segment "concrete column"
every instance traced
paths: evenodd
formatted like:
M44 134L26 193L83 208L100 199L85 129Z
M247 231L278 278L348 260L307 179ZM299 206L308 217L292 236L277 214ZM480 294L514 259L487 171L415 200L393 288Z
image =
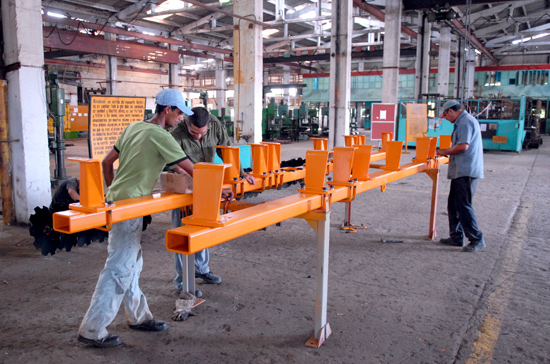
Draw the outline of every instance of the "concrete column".
M10 143L12 159L13 195L16 221L23 223L27 223L36 206L48 206L51 201L50 166L48 144L47 117L43 50L41 0L2 0L2 20L4 39L4 60L6 67L9 131L10 139L18 141Z
M262 27L242 19L234 18L234 86L235 102L234 106L236 125L240 135L235 139L248 138L248 142L257 143L262 142L262 76L263 72ZM233 4L233 10L235 14L249 17L258 21L263 21L263 2L259 0L235 0Z
M450 57L451 36L450 27L442 26L440 30L440 43L439 47L438 70L438 93L443 97L449 96L449 79Z
M179 64L169 64L169 87L172 88L177 89L179 85ZM175 45L170 45L170 47L169 47L171 51L178 51L179 46ZM180 54L180 60L182 56ZM205 107L207 106L206 104Z
M465 51L466 73L466 78L464 98L467 99L473 98L474 94L474 80L476 60L476 54L474 48L470 47L466 53Z
M106 84L107 91L107 95L118 95L117 72L117 57L105 56L106 76L107 83ZM109 33L105 33L104 38L107 40L116 41L116 34Z
M216 79L216 102L215 109L219 110L221 116L221 109L226 107L226 87L227 89L226 80L226 72L224 69L224 63L222 59L218 59L215 61L216 63L215 75Z
M328 149L331 150L336 146L345 146L344 135L349 135L350 109L351 67L351 40L353 23L352 14L352 0L343 0L338 2L334 1L332 3L331 55L330 70L329 122L329 132Z
M283 66L283 84L286 85L290 84L290 66ZM284 88L283 91L284 99L285 102L289 107L290 110L290 99L289 88Z
M399 57L400 53L401 13L401 0L387 0L386 3L385 29L383 55L383 70L382 103L398 103Z
M427 17L424 13L419 16L419 32L417 40L416 74L415 83L415 95L417 99L421 99L426 98L421 95L428 93L429 87L430 57L429 55L430 47L431 23L427 22Z
M455 76L454 93L454 97L458 99L463 99L464 68L464 62L463 39L459 35L457 43L457 49L456 53L457 57L455 61Z

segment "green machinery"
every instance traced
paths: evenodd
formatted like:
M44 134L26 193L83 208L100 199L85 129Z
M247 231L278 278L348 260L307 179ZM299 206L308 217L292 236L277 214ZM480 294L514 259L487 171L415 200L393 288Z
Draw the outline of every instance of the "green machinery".
M265 140L288 139L296 141L298 138L298 124L297 119L293 118L293 113L289 110L288 105L281 104L277 105L273 98L267 106L269 107L263 109L262 125L263 139Z
M64 165L64 152L66 148L64 137L64 122L63 118L66 114L65 109L65 94L64 89L59 87L58 71L51 71L48 75L49 84L46 90L46 95L49 115L53 120L54 135L49 140L49 148L55 156L55 162L56 164L52 181L52 185L56 188L59 183L68 178L66 174L66 169Z
M222 107L221 111L216 109L211 110L211 114L215 116L222 122L225 127L227 131L228 136L232 137L234 134L234 124L232 120L230 115L226 115L226 109Z

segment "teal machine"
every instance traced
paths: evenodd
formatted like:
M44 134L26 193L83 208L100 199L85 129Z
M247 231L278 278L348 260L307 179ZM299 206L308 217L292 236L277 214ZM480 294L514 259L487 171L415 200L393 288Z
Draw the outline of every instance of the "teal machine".
M501 99L473 99L464 101L468 111L478 119L482 135L483 146L484 150L501 150L521 152L526 133L525 128L526 102L526 96L521 98ZM441 113L441 107L445 100L437 100L439 101L428 102L428 115L427 136L451 135L453 130L453 125L445 119L438 118ZM399 107L399 117L396 128L397 134L396 140L401 141L405 141L406 125L406 103L422 103L426 101L410 100L401 100ZM506 137L506 142L502 142L502 138L495 138L500 139L501 143L493 142L493 136L502 137ZM409 141L408 146L415 146L415 142Z
M441 135L451 135L453 130L453 125L448 120L439 118L441 114L440 109L445 101L428 101L427 104L428 113L427 126L427 137L437 137ZM401 141L405 141L406 137L407 108L407 104L413 104L426 103L426 100L401 100L398 106L398 118L396 128L397 135L394 140ZM416 146L416 142L411 140L407 141L407 146Z

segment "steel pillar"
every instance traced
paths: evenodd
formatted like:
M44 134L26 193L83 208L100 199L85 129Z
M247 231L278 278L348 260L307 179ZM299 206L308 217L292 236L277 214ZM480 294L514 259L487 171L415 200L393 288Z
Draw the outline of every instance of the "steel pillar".
M240 17L234 19L234 86L235 136L237 141L244 138L247 142L258 143L262 142L262 98L263 88L262 84L263 66L262 37L262 27L257 23L262 20L263 10L263 2L259 0L235 0L233 4L233 11ZM245 15L249 20L244 19Z
M107 90L106 94L114 96L118 95L118 89L117 80L118 76L117 61L118 57L107 55L105 61L106 78L107 82L106 86ZM116 38L116 34L109 33L105 33L104 39L115 42L118 40Z
M351 82L351 40L353 23L352 12L352 0L344 0L337 2L332 2L331 58L330 67L330 86L329 109L329 137L328 148L332 149L336 146L344 146L344 142L343 135L349 135L349 125L350 115L349 111Z
M441 97L445 97L449 96L449 79L450 57L451 35L449 27L443 26L440 29L440 45L438 63L438 93Z
M12 181L18 181L13 186L13 195L15 211L15 217L18 222L27 223L30 216L36 206L48 205L51 201L50 166L48 143L46 94L44 71L44 62L41 9L41 0L12 0L2 2L2 20L4 48L3 54L7 81L8 127L11 141L10 145Z
M427 15L424 12L419 18L420 21L419 26L420 31L417 40L416 74L415 85L415 97L420 100L424 98L424 94L428 93L430 69L430 59L429 55L430 47L431 23L427 22Z
M385 29L383 54L383 72L382 95L382 103L390 103L397 104L398 100L398 88L399 66L400 43L401 23L401 9L402 5L400 0L386 0Z

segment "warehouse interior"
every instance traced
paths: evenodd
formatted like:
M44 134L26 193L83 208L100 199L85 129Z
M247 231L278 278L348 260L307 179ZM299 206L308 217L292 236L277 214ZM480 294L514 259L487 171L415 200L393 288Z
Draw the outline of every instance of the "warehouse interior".
M98 0L2 0L2 104L0 108L0 161L3 223L0 228L0 297L1 317L0 354L3 363L66 362L313 363L549 363L549 273L550 167L549 139L550 5L547 1L273 0ZM243 181L232 183L243 216L250 207L250 220L235 228L223 221L241 213L217 210L215 226L227 237L211 234L211 267L224 278L221 284L211 285L189 278L204 300L185 321L172 320L175 300L173 251L184 248L173 240L170 209L158 207L141 239L145 264L139 281L155 317L169 324L166 331L151 334L129 330L122 309L108 329L122 338L122 345L104 350L76 342L79 326L108 253L107 239L43 254L36 243L32 218L36 207L48 206L57 187L70 177L84 178L85 163L74 158L99 159L95 143L113 145L94 134L93 105L98 99L129 100L139 103L138 121L153 116L156 94L167 87L178 90L189 107L204 106L219 119L240 154L240 163L264 182L262 188L246 187ZM411 110L418 104L425 106L422 136L440 143L453 132L453 125L441 116L446 100L457 100L479 121L483 141L485 178L481 180L473 203L488 247L473 255L437 242L447 236L448 158L422 157L424 141L410 136ZM338 182L335 149L361 144L373 149L365 176ZM272 208L275 204L309 194L321 196L322 219L312 207L305 214ZM378 136L376 113L380 105L391 105L395 113L391 135ZM403 144L394 152L396 167L391 167L386 138ZM304 180L317 164L322 181L318 186ZM349 187L348 198L337 197L340 190ZM47 236L55 222L39 230ZM193 254L192 242L180 252ZM258 167L258 154L268 162ZM150 215L145 204L139 216ZM289 168L282 167L287 162L299 163Z

